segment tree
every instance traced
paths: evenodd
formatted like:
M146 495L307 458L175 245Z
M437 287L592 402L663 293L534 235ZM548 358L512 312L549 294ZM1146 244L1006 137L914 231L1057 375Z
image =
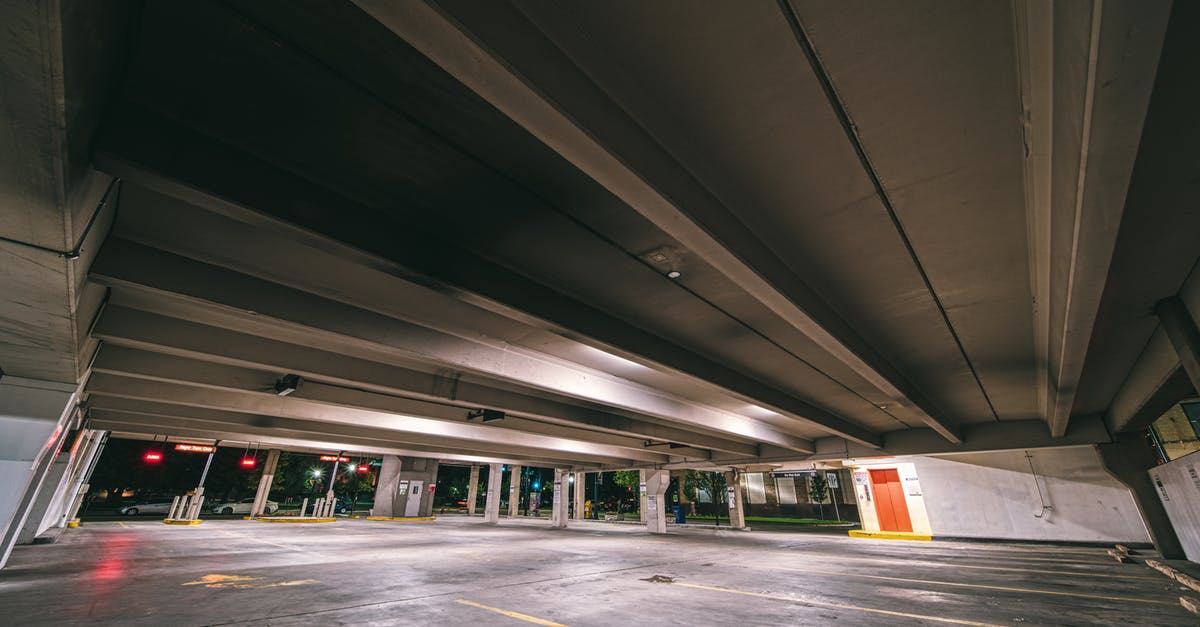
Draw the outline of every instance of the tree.
M690 500L698 501L699 490L703 490L710 496L712 509L718 525L720 521L722 506L725 502L726 484L725 474L721 472L716 472L693 470L688 470L684 478L683 490Z
M828 485L823 473L818 473L810 480L809 487L809 494L812 500L819 504L821 519L824 519L823 506L823 501L828 497Z
M636 470L623 470L614 473L614 483L625 488L627 492L637 492L637 489L640 485L640 472ZM639 497L635 502L641 502Z

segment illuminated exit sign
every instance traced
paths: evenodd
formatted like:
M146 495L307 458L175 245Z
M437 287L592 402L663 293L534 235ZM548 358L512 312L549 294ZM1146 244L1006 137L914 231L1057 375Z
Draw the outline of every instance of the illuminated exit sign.
M186 452L211 453L215 451L217 447L204 445L180 444L176 444L174 450Z
M332 462L339 462L348 463L351 458L343 456L327 455L323 455L319 457L319 461Z

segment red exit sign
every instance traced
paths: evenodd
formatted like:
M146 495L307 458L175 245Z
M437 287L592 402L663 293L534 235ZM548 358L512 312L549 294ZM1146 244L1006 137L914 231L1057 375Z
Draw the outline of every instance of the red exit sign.
M323 455L319 457L319 461L334 462L334 461L339 462L348 463L351 458L343 456L327 455Z
M215 451L217 447L204 445L182 444L176 444L174 450L186 452L211 453Z

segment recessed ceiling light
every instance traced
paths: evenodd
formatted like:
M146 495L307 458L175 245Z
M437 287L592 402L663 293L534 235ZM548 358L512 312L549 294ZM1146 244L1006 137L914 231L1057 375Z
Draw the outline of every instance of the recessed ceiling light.
M667 277L673 279L679 278L682 274L678 271L674 271L674 270L667 273Z

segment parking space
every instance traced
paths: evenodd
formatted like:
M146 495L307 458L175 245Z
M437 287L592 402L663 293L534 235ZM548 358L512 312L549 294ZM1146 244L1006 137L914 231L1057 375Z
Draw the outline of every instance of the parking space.
M751 625L843 624L902 625L933 624L1195 624L1195 617L1179 606L1177 585L1141 565L1115 563L1098 548L861 540L827 535L697 530L652 537L637 527L587 522L555 531L536 521L506 521L495 527L462 516L424 524L346 520L324 525L276 525L238 520L209 521L198 527L180 528L147 521L90 522L49 546L19 547L0 577L0 614L13 624L72 624L107 621L128 624L513 624L572 625L737 623Z

